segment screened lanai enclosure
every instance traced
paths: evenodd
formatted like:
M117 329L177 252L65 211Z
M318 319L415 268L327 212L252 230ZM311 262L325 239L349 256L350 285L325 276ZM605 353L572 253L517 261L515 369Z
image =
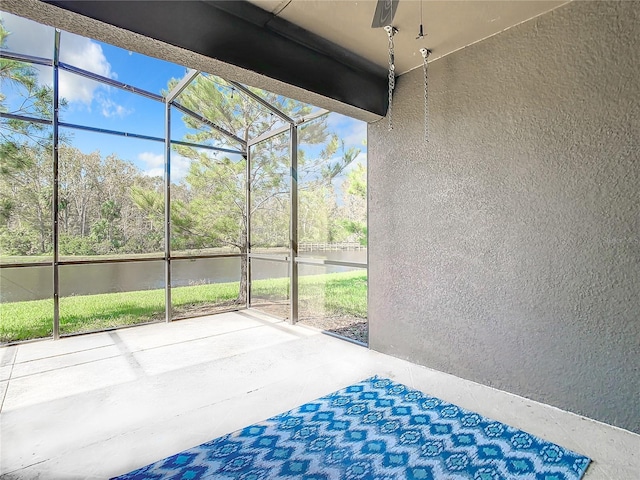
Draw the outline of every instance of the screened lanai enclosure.
M0 341L4 343L69 335L157 321L166 321L252 307L293 323L300 322L365 344L367 340L367 284L366 123L201 71L191 70L4 13L2 17L2 153L0 221L1 274Z

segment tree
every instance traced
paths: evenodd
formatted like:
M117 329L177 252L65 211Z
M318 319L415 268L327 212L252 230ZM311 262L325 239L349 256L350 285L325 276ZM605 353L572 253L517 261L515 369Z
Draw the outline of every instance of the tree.
M182 146L176 147L175 151L191 161L189 171L185 178L172 188L172 248L199 248L230 247L242 255L239 303L246 303L247 240L248 218L252 220L252 248L288 247L290 137L285 133L259 143L251 147L249 179L246 174L246 159ZM278 126L281 121L262 106L240 94L218 77L199 75L177 100L180 104L196 112L229 132L246 141ZM345 149L336 136L329 134L325 117L299 129L299 143L323 146L318 154L310 159L299 153L298 177L309 187L313 184L328 184L348 166L358 154L358 149ZM186 126L195 131L184 136L189 142L213 144L228 148L240 148L237 142L187 114L183 119ZM308 105L257 89L251 90L291 117L305 116L312 110ZM157 196L148 191L139 190L133 193L139 207L157 216L160 211ZM246 187L248 181L251 187L251 205L246 204ZM169 90L176 84L178 80L171 80Z
M39 146L22 145L19 150L20 158L25 167L0 174L0 186L2 205L2 222L0 226L1 246L3 253L17 255L32 255L50 252L52 247L51 243L52 215L51 211L52 181L51 157L46 150Z
M162 189L158 181L144 176L140 170L130 162L123 160L112 154L104 157L97 151L87 154L74 147L60 146L59 183L59 221L61 253L87 255L125 253L146 253L162 250L162 221L156 222L137 206L142 199L136 197L136 192L142 188L152 194L161 196ZM162 197L159 203L161 216L163 211L163 202Z
M1 58L0 63L0 82L2 86L0 93L0 111L18 115L42 119L51 120L53 113L53 89L49 86L39 84L37 71L33 65L20 61ZM28 157L21 154L21 147L26 144L36 144L43 148L51 148L51 135L50 128L46 125L12 119L3 119L0 134L0 174L10 174L22 169L29 168ZM9 33L0 19L0 48L6 48L6 41ZM68 103L62 98L58 107L64 108ZM7 99L7 93L12 95Z
M364 164L358 163L348 174L343 186L343 204L341 208L341 222L344 229L350 234L362 245L367 245L367 205L366 201L367 193L366 168Z
M332 224L337 212L337 208L335 196L333 189L326 185L319 185L315 188L305 188L299 192L298 201L298 234L300 243L324 243L331 240L326 237L331 230Z
M38 123L3 118L0 133L0 238L3 251L14 254L27 255L50 252L51 248L52 147L51 130L49 126ZM12 114L48 120L52 118L53 93L51 87L39 84L37 70L28 63L2 58L0 62L0 80L2 87L0 94L0 111ZM9 33L0 20L0 47L5 48ZM66 107L66 102L61 100L60 107Z

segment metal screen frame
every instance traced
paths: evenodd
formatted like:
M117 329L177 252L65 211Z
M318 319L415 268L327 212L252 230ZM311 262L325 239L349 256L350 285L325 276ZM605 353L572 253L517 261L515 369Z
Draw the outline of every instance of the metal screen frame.
M53 256L51 262L0 264L0 268L21 268L52 265L53 269L53 340L60 339L59 296L59 266L68 265L157 261L163 259L165 268L165 322L172 322L171 271L171 260L220 258L225 257L246 257L246 308L251 308L251 258L288 263L290 305L289 322L295 324L298 320L298 264L351 266L368 269L368 263L332 261L298 256L298 129L308 123L331 112L322 109L304 118L293 119L243 85L236 82L228 82L250 101L258 103L286 122L285 126L264 133L246 141L179 103L176 98L202 73L191 68L172 90L163 96L60 62L60 30L55 28L53 42L54 50L52 59L4 51L0 51L0 58L21 61L29 64L51 66L53 78L53 115L51 120L0 112L0 117L53 126L53 191L52 196ZM117 136L121 136L164 143L164 251L162 255L140 258L105 259L60 261L59 254L58 198L59 192L59 131L61 127ZM246 162L245 199L247 207L246 232L247 252L235 254L172 256L171 247L171 148L174 144L234 154L241 154ZM165 114L165 134L163 138L63 122L59 121L59 73L60 69L164 104ZM251 203L251 146L289 131L290 140L289 175L290 199L289 238L288 255L272 256L251 253L252 232L250 207ZM223 148L171 139L171 107L196 119L241 145L243 150Z

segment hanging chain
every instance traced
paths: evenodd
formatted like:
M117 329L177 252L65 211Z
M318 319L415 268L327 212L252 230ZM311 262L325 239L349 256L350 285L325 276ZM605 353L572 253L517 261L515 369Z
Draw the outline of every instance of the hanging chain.
M428 65L427 60L431 52L431 51L425 48L421 48L420 51L423 57L424 86L424 136L425 142L429 143L429 119L428 96Z
M395 75L394 52L394 45L393 38L398 30L392 26L385 26L384 29L388 35L388 53L389 57L388 62L389 66L388 75L388 110L387 114L388 120L388 130L393 131L392 112L392 105L393 91L395 87Z

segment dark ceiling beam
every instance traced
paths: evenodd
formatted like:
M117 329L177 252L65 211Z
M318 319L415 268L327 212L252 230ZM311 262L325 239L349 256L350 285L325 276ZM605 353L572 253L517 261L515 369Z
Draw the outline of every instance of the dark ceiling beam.
M273 15L246 1L153 1L81 0L41 0L46 3L179 47L264 75L381 116L387 113L387 87L386 72L378 66L334 44Z

